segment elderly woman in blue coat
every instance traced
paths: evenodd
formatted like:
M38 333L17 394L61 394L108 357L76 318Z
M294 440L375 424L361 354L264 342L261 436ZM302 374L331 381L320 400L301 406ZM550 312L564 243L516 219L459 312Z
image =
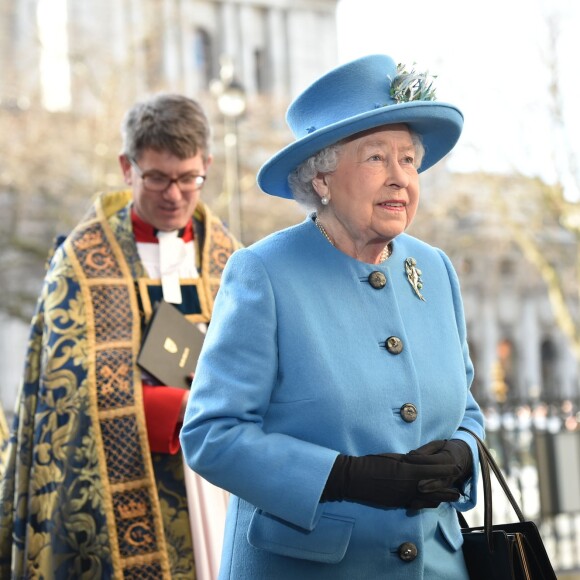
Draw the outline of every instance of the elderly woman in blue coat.
M475 506L477 450L468 429L483 437L483 417L470 391L473 369L469 358L463 309L457 276L445 253L405 233L416 213L419 200L419 175L454 148L464 121L457 107L436 101L427 75L409 72L385 55L371 55L333 69L309 86L290 106L286 118L297 139L262 166L257 181L266 193L295 200L311 212L303 223L276 233L233 255L228 262L192 387L180 440L189 465L206 479L231 492L219 578L241 580L468 579L456 511Z

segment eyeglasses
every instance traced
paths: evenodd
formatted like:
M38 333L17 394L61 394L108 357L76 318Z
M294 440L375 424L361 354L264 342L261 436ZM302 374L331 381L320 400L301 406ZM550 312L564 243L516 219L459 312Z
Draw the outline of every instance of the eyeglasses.
M151 173L143 172L134 159L127 157L130 163L143 182L144 187L149 190L155 192L162 192L168 189L174 182L182 193L189 193L201 189L205 183L206 175L185 174L176 178L171 178L161 173Z

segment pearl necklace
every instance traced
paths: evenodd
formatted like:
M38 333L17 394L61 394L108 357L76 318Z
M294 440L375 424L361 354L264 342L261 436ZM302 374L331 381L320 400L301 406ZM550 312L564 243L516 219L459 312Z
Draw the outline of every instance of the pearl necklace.
M326 239L333 247L335 244L320 221L317 216L315 219L315 224ZM381 252L379 259L379 263L383 263L390 257L391 251L388 243Z

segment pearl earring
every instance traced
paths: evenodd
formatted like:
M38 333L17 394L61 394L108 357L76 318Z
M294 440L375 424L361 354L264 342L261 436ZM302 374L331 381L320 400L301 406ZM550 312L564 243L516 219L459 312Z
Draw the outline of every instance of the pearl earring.
M321 198L321 202L324 206L328 205L329 201L330 201L330 197L326 195L322 197Z

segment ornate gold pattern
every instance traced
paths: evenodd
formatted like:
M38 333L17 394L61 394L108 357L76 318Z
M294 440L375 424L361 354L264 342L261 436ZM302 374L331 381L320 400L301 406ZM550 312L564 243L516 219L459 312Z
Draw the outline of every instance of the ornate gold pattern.
M115 401L115 409L125 411L112 418L107 412L113 399L106 396L97 396L97 410L100 421L100 434L106 469L106 480L111 484L112 525L116 530L118 560L122 569L127 565L126 558L156 552L163 577L170 577L167 554L158 547L165 544L164 534L147 441L141 407L135 405L136 398L130 396L125 399L126 406L121 406L122 399ZM97 222L88 222L84 229L80 226L70 242L78 261L77 277L84 287L94 322L89 331L89 340L93 341L101 356L96 357L94 374L89 371L89 376L110 377L111 368L107 361L122 356L117 351L131 352L133 384L125 383L130 389L140 389L140 380L133 361L137 351L136 339L139 335L140 321L130 273L106 220L103 207L97 201ZM138 495L138 502L143 508L139 515L127 521L119 507L127 508L126 494ZM95 393L104 394L110 390L110 379L102 391L95 382ZM127 491L124 486L129 483L137 487Z
M144 488L116 493L114 497L116 519L120 546L123 556L127 558L158 551L159 547L157 537L155 533L155 525L151 515L151 506L149 502L149 495Z
M124 580L157 580L162 577L162 571L157 562L153 562L149 563L145 563L135 566L130 566L124 569Z
M76 234L70 239L81 269L85 273L86 279L105 278L122 278L122 271L117 263L103 231L98 223L89 223L85 228L76 230Z
M202 277L207 286L207 294L209 301L209 306L212 310L214 301L218 291L222 272L229 257L233 252L241 247L240 243L225 229L217 217L214 216L206 206L199 206L196 210L196 219L201 219L205 217L206 230L208 241L204 245L202 252L202 262L204 269Z
M95 353L97 358L96 367L98 373L96 377L97 393L97 399L100 407L112 409L134 405L133 388L133 357L132 350L128 348L120 348L112 352L109 350L99 350Z
M147 440L139 370L135 361L140 344L140 317L134 281L145 275L136 250L130 223L130 191L102 195L62 246L54 252L33 322L16 434L8 449L6 477L0 490L0 577L33 578L49 575L94 578L156 579L191 580L195 577L181 457L151 455ZM216 221L202 204L199 213L207 228L203 250L202 285L208 320L221 272L207 265L210 258L237 246L226 233L217 245L212 238Z
M120 286L104 285L91 285L90 292L93 308L95 331L95 340L97 345L106 345L112 342L126 341L130 346L132 340L132 326L134 313L129 310L131 287L126 285Z

